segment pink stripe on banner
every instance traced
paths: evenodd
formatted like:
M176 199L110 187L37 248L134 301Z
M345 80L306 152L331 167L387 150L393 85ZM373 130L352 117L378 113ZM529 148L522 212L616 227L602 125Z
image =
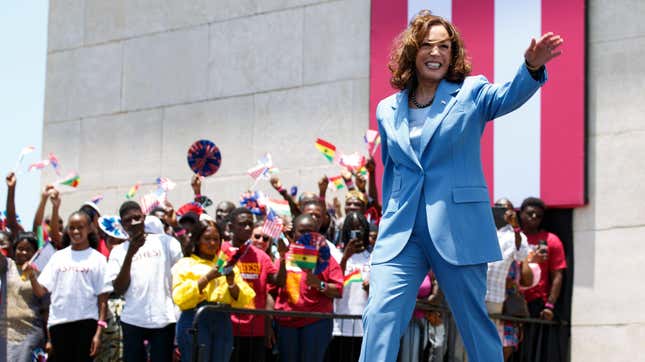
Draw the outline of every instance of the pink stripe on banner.
M581 206L585 204L585 157L584 150L585 128L585 100L584 96L585 86L585 0L577 0L559 1L555 0L542 0L542 26L543 32L551 31L561 34L565 41L563 45L563 55L547 64L549 79L542 91L541 102L542 109L541 148L541 196L550 206L567 207Z
M485 75L490 81L494 81L494 0L480 0L475 2L467 0L453 0L452 7L452 19L463 37L467 51L473 66L472 75ZM493 203L494 188L493 135L493 122L489 122L482 137L481 144L481 156L485 178L489 187L489 195Z
M370 129L378 129L375 114L376 108L380 100L396 92L389 85L390 73L387 67L387 63L389 58L389 53L394 39L401 31L405 29L407 22L407 1L376 0L372 0L371 9L370 57ZM377 177L378 189L381 190L381 185L383 168L379 150L374 156L377 166Z

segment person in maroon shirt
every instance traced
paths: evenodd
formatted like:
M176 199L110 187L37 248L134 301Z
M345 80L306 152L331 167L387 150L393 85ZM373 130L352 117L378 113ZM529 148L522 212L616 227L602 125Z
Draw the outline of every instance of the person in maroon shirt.
M554 319L554 307L559 297L563 279L563 271L567 266L562 242L556 235L540 228L544 217L545 205L541 199L530 197L523 201L520 210L520 217L522 230L528 238L528 243L536 253L533 259L539 264L541 271L540 281L537 285L523 292L527 301L532 317L550 320Z
M275 310L303 312L310 312L333 313L333 298L342 298L343 279L343 273L339 265L333 257L329 258L327 267L320 274L315 274L308 270L303 270L286 262L286 249L279 246L280 259L276 262L279 266L277 295L274 306ZM332 319L325 319L286 317L275 317L278 329L278 344L280 352L280 360L286 362L322 362L328 345L332 337ZM307 233L317 232L319 225L311 214L301 214L293 222L294 234L290 246L296 240Z
M233 323L234 347L231 361L265 361L265 339L266 319L263 315L240 314L232 314L231 319ZM251 245L236 264L240 271L242 277L255 292L254 305L255 309L266 309L268 292L266 284L275 284L277 269L269 256L263 250ZM232 247L238 248L251 238L253 227L253 215L247 208L239 207L230 211L230 229L232 233Z

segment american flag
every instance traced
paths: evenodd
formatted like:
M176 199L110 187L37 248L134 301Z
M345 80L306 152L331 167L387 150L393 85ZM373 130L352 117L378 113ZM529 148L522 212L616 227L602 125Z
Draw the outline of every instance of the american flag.
M263 165L260 165L250 169L247 171L249 175L250 176L254 179L257 179L262 176L268 173L269 169L269 168Z
M152 192L145 195L140 198L139 203L141 207L144 214L148 214L151 210L160 205L160 202L159 197L156 193Z
M167 192L174 189L176 185L173 181L166 177L159 177L155 180L159 188L164 191Z
M52 167L55 170L56 174L60 176L59 164L59 160L58 159L54 153L49 153L48 159L49 157L49 163Z
M500 83L509 82L522 63L524 53L531 39L550 31L560 34L565 40L562 55L547 64L548 81L527 103L517 110L493 122L488 122L481 141L481 156L484 172L492 200L507 196L516 205L529 196L540 196L548 205L565 207L585 205L585 32L585 0L558 1L554 0L480 0L476 1L460 0L373 0L371 4L370 89L371 129L376 129L377 124L374 111L379 101L395 92L389 85L388 56L394 39L420 10L426 8L454 23L464 40L468 57L472 59L473 75L485 75L490 82Z
M278 238L281 233L283 228L282 219L275 214L273 210L269 210L262 229L262 233L268 235L273 238Z
M247 172L253 179L257 179L261 177L267 177L268 173L273 167L272 157L270 153L266 153L263 157L258 160L256 166L248 170Z

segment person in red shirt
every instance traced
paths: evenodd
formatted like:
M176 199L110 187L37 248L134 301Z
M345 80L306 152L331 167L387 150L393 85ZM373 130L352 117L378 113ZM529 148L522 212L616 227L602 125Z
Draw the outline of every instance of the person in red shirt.
M562 242L556 235L541 229L541 224L544 218L545 204L541 199L531 197L524 200L520 209L520 217L522 230L527 237L529 246L535 251L534 261L538 262L541 270L541 275L539 283L523 292L528 304L532 317L550 320L554 319L554 307L559 297L563 279L563 271L567 266Z
M275 310L289 311L333 313L333 299L342 297L343 274L339 264L330 256L327 268L319 274L314 274L310 271L301 269L295 266L287 265L285 258L286 248L279 248L280 258L277 262L279 266L277 295L274 306ZM332 337L332 319L299 318L295 317L276 317L278 329L278 343L281 361L288 362L322 362L328 345ZM294 233L294 240L298 240L304 234L317 231L318 225L315 219L309 214L301 214L293 221Z
M265 361L265 330L266 319L263 315L240 314L232 314L231 319L233 324L234 346L231 361L256 361L261 362ZM236 264L240 271L242 277L255 292L254 305L255 309L266 309L268 292L266 284L275 284L277 269L269 256L263 250L251 245ZM253 229L253 214L247 209L242 206L231 211L229 215L230 221L230 230L232 234L232 247L238 248L251 238Z

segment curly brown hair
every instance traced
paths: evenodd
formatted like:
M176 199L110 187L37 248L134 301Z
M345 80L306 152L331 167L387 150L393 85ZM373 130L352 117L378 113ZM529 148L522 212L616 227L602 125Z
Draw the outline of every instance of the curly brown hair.
M429 10L421 10L410 22L409 26L401 33L396 38L391 52L388 67L392 73L390 84L395 88L400 90L414 88L417 84L415 61L419 48L431 27L435 25L443 25L449 35L451 43L451 62L447 73L445 79L452 82L462 82L471 71L471 64L467 57L463 41L459 33L452 23L441 17L432 15Z

